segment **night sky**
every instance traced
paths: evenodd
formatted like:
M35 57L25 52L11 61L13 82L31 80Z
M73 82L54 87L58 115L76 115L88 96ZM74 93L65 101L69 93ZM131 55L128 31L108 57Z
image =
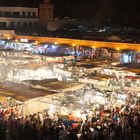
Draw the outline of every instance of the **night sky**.
M68 16L77 17L92 18L98 21L99 21L106 17L110 17L116 20L122 21L129 24L138 24L136 23L140 22L140 0L52 0L53 4L54 2L55 11L54 15L57 16ZM0 5L14 5L23 6L21 5L28 6L26 5L33 6L37 6L40 2L41 4L42 0L0 0Z

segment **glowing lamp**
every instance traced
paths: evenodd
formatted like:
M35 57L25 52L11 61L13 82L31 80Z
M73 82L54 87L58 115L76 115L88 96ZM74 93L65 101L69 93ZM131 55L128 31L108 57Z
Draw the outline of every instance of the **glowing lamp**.
M28 41L28 39L20 39L20 42L23 42L27 43Z
M57 45L59 43L56 42L53 44Z
M119 51L121 49L118 47L115 49Z
M40 42L36 41L34 42L37 44Z
M73 42L72 46L75 47L76 46Z

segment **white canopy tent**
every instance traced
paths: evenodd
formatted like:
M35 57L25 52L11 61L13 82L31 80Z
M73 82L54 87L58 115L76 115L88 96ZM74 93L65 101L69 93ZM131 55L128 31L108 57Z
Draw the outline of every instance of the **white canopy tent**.
M36 113L41 112L45 110L49 110L53 111L55 110L59 112L60 114L61 110L61 104L60 106L61 101L61 98L65 95L62 93L59 93L55 94L42 97L40 97L28 100L23 103L21 107L21 112L20 112L22 116L28 116Z
M51 103L51 100L48 98L38 97L40 98L36 98L32 99L26 101L22 104L21 115L26 116L39 112L40 112L47 109Z

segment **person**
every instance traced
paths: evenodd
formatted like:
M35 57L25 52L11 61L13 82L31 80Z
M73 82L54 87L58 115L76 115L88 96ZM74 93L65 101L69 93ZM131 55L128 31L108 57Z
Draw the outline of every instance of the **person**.
M114 126L112 126L110 130L110 135L109 140L114 140L116 136L116 134Z
M49 128L46 123L43 123L42 132L42 140L48 140L49 138Z
M102 134L103 132L104 138L105 140L109 140L109 135L110 137L109 132L109 126L107 124L105 128L104 127Z
M92 133L92 139L94 140L98 140L99 136L99 131L97 127L94 127L94 131Z
M67 63L66 59L65 58L63 59L64 67L65 67Z
M78 138L76 133L70 126L68 129L68 135L70 140L78 140Z
M58 140L67 140L68 138L68 134L66 130L65 130L63 126L61 126L59 133L58 131L58 136L59 136Z
M73 66L76 66L76 58L75 58L73 59L72 60Z
M43 119L44 121L43 114L40 112L38 112L38 117L39 121L43 124Z

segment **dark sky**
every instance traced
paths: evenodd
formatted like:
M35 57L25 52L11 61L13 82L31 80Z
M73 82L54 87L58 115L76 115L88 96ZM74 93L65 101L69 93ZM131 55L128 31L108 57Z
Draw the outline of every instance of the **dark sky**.
M131 24L134 24L140 21L140 0L52 0L53 4L54 2L55 12L55 16L67 16L92 18L96 20L100 20L105 17L111 17L114 19L118 20L123 21L129 24L131 21ZM5 4L12 5L31 5L36 6L43 0L0 0L0 5L7 5Z

